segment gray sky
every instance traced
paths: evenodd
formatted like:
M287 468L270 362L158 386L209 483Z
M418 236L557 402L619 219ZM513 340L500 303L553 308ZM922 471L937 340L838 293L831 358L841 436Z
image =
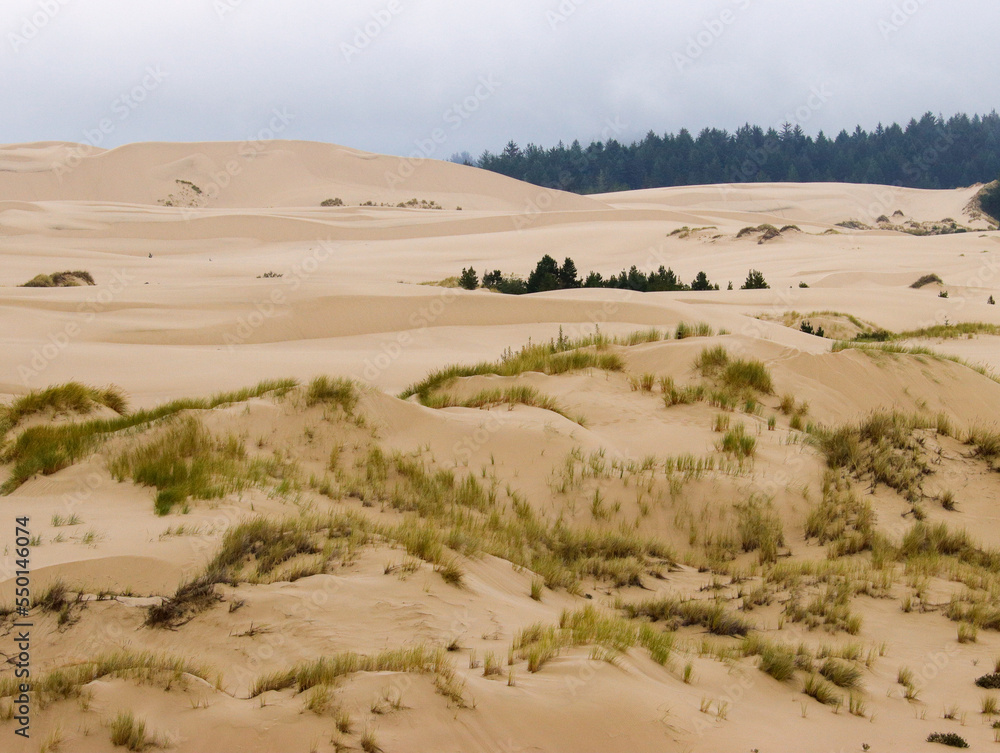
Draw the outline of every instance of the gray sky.
M732 129L747 121L767 126L791 119L810 133L906 120L923 113L988 112L997 106L995 36L1000 24L1000 3L990 0L509 0L500 1L380 0L347 3L299 0L4 0L0 26L0 102L3 106L0 142L63 140L113 146L136 141L243 140L271 136L332 142L383 153L448 158L453 152L499 151L509 139L545 145L613 136L627 141L653 130L659 133L710 126Z

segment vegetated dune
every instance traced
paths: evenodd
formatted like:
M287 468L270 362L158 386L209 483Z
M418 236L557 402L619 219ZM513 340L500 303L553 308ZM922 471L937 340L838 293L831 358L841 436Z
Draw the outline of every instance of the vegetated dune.
M180 179L197 183L241 148L235 144L136 145L92 154L61 184L51 169L73 146L50 143L0 149L0 330L5 357L0 370L0 530L12 532L18 515L32 518L32 740L13 736L11 669L0 669L0 731L7 750L107 751L156 745L179 751L437 750L498 751L933 750L930 733L955 733L977 748L993 744L997 692L974 682L998 669L1000 386L987 367L997 365L997 233L983 230L928 238L876 230L822 234L878 198L881 187L810 185L696 187L593 197L562 195L446 163L425 162L397 189L380 188L392 159L323 145L275 142L233 181L233 191L201 207L157 205ZM687 282L703 269L722 291L662 293L580 288L521 297L419 284L456 276L463 267L527 274L543 253L604 273L670 266ZM969 193L886 190L908 218L974 224L959 208ZM25 289L16 285L55 268L87 270L96 287ZM316 205L334 196L348 203L436 200L445 210ZM8 548L1 561L0 607L13 603L15 558ZM763 224L800 226L764 243L738 233ZM837 342L800 331L806 320L859 340ZM762 270L771 289L738 290L750 268ZM931 272L944 282L912 290L910 283Z
M414 199L436 202L444 208L525 211L538 201L547 209L594 209L602 206L595 200L562 192L547 191L495 174L440 161L391 157L328 144L288 141L177 143L141 143L104 150L85 145L61 144L18 145L0 150L0 198L28 201L80 201L131 204L160 204L175 196L174 206L228 208L319 207L324 200L338 198L352 206L367 202L396 204Z

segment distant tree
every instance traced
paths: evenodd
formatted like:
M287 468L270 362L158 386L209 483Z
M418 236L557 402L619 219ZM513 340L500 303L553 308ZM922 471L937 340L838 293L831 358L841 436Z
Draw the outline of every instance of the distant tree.
M746 281L741 287L742 290L766 289L771 288L760 271L751 269L748 275Z
M497 289L501 293L509 295L523 295L528 292L526 284L523 279L513 276L507 276L502 279Z
M533 293L559 289L559 265L552 257L547 254L537 263L535 270L531 272L527 281L527 293Z
M594 288L605 287L605 283L601 274L593 271L591 271L587 276L583 284L583 287L588 288Z
M628 289L641 292L645 292L648 288L648 280L645 274L640 271L634 264L630 269L627 275L625 287Z
M988 302L989 305L995 305L995 300L993 295L990 295Z
M484 273L482 280L482 284L484 288L493 289L497 289L503 280L503 276L500 270L493 270L495 271Z
M486 150L475 165L547 187L583 193L709 183L791 181L875 182L917 188L956 188L994 180L1000 170L1000 114L993 112L986 115L955 115L947 120L929 113L904 125L881 125L870 133L859 127L841 132L831 139L821 132L814 137L790 122L770 129L748 124L732 132L709 127L694 136L687 130L662 134L649 132L640 140L627 144L612 140L583 145L576 141L547 149L530 143L523 148L511 140L497 155ZM935 160L914 170L914 156L941 149L945 143L948 158ZM986 211L1000 221L1000 189Z
M691 291L707 291L715 289L710 282L705 271L700 271L691 285Z
M825 337L825 332L823 327L821 326L817 329L814 328L809 321L803 321L800 326L801 331L807 334L814 335L820 337Z
M581 282L575 264L571 258L566 257L563 264L559 269L557 274L560 288L566 289L577 288L581 287Z
M463 269L459 278L459 283L461 287L467 290L474 290L478 288L479 284L478 276L474 268L470 267L471 268L463 268Z
M732 291L734 288L732 281L729 281L728 285L727 290Z
M468 166L475 166L475 160L467 150L459 153L455 153L450 157L449 161L453 163Z
M661 265L657 271L650 273L647 280L647 290L651 292L662 291L677 291L685 289L686 285L682 283L672 269L668 269Z

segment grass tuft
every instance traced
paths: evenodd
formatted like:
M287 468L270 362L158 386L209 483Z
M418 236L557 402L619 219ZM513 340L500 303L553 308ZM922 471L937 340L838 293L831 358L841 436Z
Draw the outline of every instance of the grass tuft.
M306 404L311 407L317 404L334 405L343 409L348 415L352 414L358 400L358 391L354 382L349 379L337 377L319 376L311 381L306 391Z
M825 680L817 674L812 674L806 679L803 692L807 695L826 705L838 705L843 699L840 693L837 692L836 687Z
M111 743L117 747L125 747L131 751L141 751L155 743L147 737L145 721L136 718L132 712L121 711L117 714L110 723Z

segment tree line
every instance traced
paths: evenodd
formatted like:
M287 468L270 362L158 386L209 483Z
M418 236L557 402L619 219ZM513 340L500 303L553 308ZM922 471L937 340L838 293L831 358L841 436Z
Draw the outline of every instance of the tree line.
M622 270L619 274L604 278L600 273L591 271L582 279L573 260L567 257L561 266L551 255L545 254L526 278L514 275L508 275L496 270L485 273L481 280L473 267L463 268L458 280L460 286L468 290L474 290L481 286L504 294L519 295L558 290L580 288L613 288L644 292L683 291L703 291L720 290L719 285L711 282L704 271L700 271L690 284L683 282L674 271L661 265L658 270L645 274L634 265L628 270ZM751 269L741 289L766 289L770 287L760 271ZM729 281L728 289L733 290L733 284Z
M814 137L805 134L801 126L785 123L779 130L747 124L733 132L708 127L694 137L687 129L661 136L651 131L641 140L626 145L614 139L583 146L577 141L547 149L532 143L523 148L511 140L499 155L486 151L476 160L466 153L451 159L542 186L585 194L658 187L723 183L776 182L839 182L895 185L914 188L949 189L993 181L1000 173L1000 116L994 111L987 115L956 115L948 119L928 113L906 125L880 125L870 133L859 126L850 133L845 129L831 139L821 131Z

